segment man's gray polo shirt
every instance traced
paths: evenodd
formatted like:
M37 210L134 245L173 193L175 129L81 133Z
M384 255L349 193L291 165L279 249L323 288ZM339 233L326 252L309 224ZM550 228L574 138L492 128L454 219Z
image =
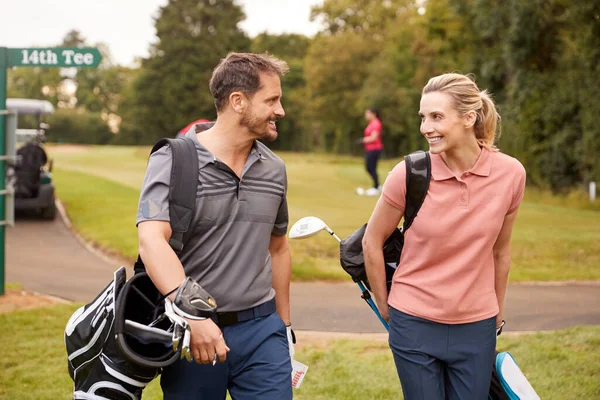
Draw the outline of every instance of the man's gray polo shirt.
M272 233L281 236L287 233L288 219L286 192L288 187L284 162L259 141L255 142L243 170L241 179L198 142L195 133L192 128L185 136L190 136L195 142L199 160L199 181L197 193L195 218L192 224L194 231L181 254L181 260L187 275L199 282L217 301L219 311L238 311L255 306L273 298L275 293L272 287L271 258L268 250ZM169 221L168 193L171 173L172 152L169 146L165 146L150 157L141 193L136 223L149 220Z

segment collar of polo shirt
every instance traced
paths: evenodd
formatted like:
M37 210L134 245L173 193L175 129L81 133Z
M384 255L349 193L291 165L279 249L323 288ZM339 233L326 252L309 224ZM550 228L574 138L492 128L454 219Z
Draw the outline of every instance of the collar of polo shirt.
M472 174L477 175L482 177L486 177L490 175L493 162L493 155L491 151L482 146L482 150L474 166L470 170L465 173L465 175ZM430 152L432 169L431 172L432 179L439 181L454 178L455 176L439 154L431 154Z

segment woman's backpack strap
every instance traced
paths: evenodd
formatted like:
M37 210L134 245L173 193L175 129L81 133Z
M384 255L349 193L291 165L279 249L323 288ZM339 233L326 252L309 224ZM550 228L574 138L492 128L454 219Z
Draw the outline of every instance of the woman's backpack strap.
M431 162L429 152L418 151L410 154L404 157L406 169L406 205L404 215L404 222L402 231L405 232L411 225L425 199L428 190L431 177Z

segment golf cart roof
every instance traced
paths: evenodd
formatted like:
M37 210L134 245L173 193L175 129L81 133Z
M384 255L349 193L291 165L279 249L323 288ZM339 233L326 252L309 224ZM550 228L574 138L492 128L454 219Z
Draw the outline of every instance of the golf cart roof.
M45 115L54 113L54 108L52 104L48 101L44 100L28 99L14 98L8 98L6 101L7 109L10 111L15 111L21 115Z

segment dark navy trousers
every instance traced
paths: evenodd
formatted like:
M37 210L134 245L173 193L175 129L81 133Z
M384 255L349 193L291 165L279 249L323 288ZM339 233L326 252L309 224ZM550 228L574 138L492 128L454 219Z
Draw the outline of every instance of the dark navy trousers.
M242 322L222 328L225 341L230 350L224 363L217 363L214 367L210 364L198 364L181 359L164 370L161 377L161 385L165 400L220 400L225 399L227 389L234 400L285 400L292 399L291 363L285 324L276 312L260 319Z
M373 181L373 187L378 189L379 185L379 181L377 171L377 165L379 157L382 151L380 150L374 150L365 152L365 166L367 171L371 177Z
M488 399L493 363L495 359L496 335L495 329L496 317L472 323L451 325L438 323L407 314L390 307L389 332L389 344L392 351L405 400L484 400Z

